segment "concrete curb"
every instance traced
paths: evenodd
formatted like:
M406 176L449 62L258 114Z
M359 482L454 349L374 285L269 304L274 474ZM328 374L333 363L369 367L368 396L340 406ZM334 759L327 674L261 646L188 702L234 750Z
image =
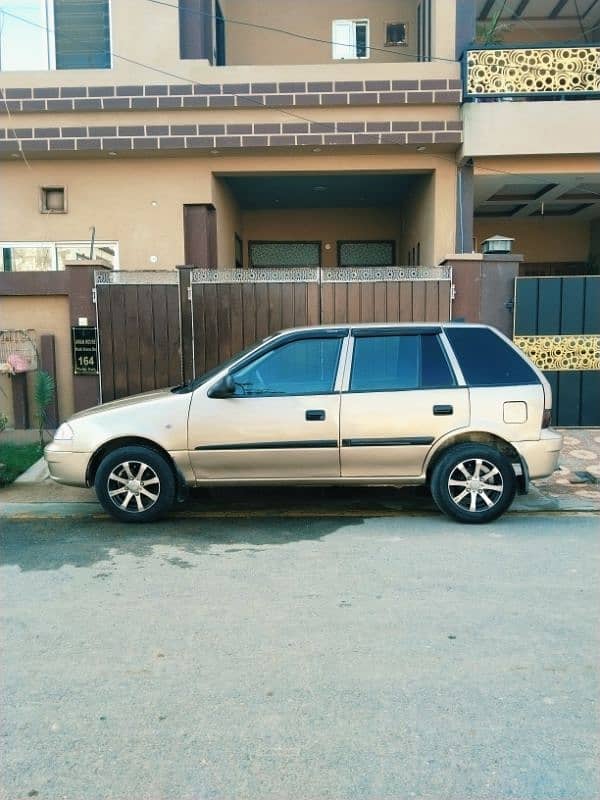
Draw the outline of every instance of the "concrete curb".
M204 508L196 504L176 506L166 519L175 521L179 519L209 518L217 519L269 518L278 517L306 519L324 517L406 517L439 515L437 509L425 500L417 506L404 507L387 504L378 507L345 509L338 506L316 508L311 510L303 509L260 508L236 509L214 507ZM52 519L74 519L89 520L110 518L98 503L93 501L51 502L38 503L26 502L0 503L0 518L16 522ZM589 513L600 514L600 504L578 498L560 499L542 496L538 491L536 496L529 495L517 498L507 513L511 515L577 513Z
M23 473L15 479L14 483L40 483L49 478L49 473L47 463L43 457L42 457L37 461Z

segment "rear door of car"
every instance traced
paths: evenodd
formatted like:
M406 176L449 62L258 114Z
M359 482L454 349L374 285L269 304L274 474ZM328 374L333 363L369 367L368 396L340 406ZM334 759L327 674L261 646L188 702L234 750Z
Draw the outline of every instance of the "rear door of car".
M452 431L468 426L470 417L468 388L459 384L450 362L441 328L408 326L387 328L369 327L354 329L341 401L340 426L342 477L401 477L422 475L425 459L431 447L439 438Z

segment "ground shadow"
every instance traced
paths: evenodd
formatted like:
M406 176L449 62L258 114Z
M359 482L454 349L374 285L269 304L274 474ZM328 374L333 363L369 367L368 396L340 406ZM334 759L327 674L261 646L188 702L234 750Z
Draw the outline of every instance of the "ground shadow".
M426 490L359 487L245 487L193 491L185 504L179 504L165 520L145 525L123 524L109 518L28 520L10 521L6 527L0 551L0 565L17 566L22 570L55 570L67 565L83 568L110 561L126 553L139 558L150 557L158 546L175 547L179 551L166 560L173 566L190 567L184 555L225 555L236 550L280 546L299 541L318 541L344 527L362 525L365 518L382 513L400 514L404 511L427 511L432 506ZM199 512L203 516L185 516ZM224 545L231 549L222 551Z

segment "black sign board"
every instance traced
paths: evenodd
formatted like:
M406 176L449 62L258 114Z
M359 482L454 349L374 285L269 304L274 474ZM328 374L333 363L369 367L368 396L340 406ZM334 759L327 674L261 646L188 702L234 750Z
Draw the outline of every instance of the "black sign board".
M72 347L73 371L75 375L94 374L98 374L98 357L97 334L97 328L93 326L72 326L71 331L72 337Z

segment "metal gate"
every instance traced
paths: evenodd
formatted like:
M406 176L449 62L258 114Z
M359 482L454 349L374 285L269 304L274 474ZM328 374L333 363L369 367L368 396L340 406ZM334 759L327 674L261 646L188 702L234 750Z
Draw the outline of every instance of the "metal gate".
M178 274L169 272L99 271L95 276L96 313L99 337L100 383L101 403L138 393L180 383L182 375Z
M515 279L514 341L544 372L553 388L553 423L560 426L600 426L600 276L581 277L525 277Z
M423 268L409 267L369 268L299 268L222 270L196 269L192 270L189 296L191 301L193 341L193 373L198 375L261 338L284 328L307 325L371 322L426 322L445 321L451 318L451 267Z

